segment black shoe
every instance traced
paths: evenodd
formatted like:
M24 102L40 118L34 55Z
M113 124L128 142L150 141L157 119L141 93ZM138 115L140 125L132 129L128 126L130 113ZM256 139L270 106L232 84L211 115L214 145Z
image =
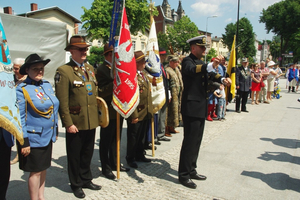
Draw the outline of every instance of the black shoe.
M72 187L72 190L75 197L80 198L85 198L85 194L82 189L81 187L78 187L73 189Z
M158 141L170 141L170 139L165 137L166 136L161 136L163 137L158 137Z
M93 190L100 190L102 187L99 185L97 185L91 182L85 184L81 187L83 188L87 188Z
M179 182L183 185L189 188L196 189L197 185L190 179L183 180L179 179Z
M237 113L241 113L241 111L240 110L236 110Z
M138 166L136 162L134 161L127 161L127 163L130 167L134 168L138 168Z
M250 111L244 110L241 111L243 112L247 112L248 113Z
M199 173L195 173L197 174L191 175L190 176L191 179L200 180L205 180L208 178L206 176L198 174Z
M109 179L113 180L117 177L110 171L109 171L105 173L103 171L103 174L104 176Z
M157 139L154 143L154 144L158 145L162 145L161 144Z
M130 171L130 168L127 168L123 166L120 166L120 171L122 172L126 172ZM112 168L113 171L117 171L117 169L116 168Z
M145 158L147 157L143 157L141 158L137 158L136 161L145 162L151 162L151 159Z

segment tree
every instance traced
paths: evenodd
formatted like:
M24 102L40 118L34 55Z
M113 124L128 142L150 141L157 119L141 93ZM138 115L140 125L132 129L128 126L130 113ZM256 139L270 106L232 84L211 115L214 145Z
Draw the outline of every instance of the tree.
M239 36L237 44L236 42L236 46L238 53L238 59L245 57L249 58L249 59L256 55L256 51L255 46L254 44L255 40L253 29L253 27L250 22L247 18L244 17L239 20ZM229 23L225 28L225 34L222 34L224 43L225 43L227 47L231 48L232 43L234 36L236 33L236 29L237 25L232 23Z
M103 63L104 61L104 57L103 53L104 51L104 47L98 47L92 46L90 49L90 54L88 57L87 55L87 59L92 66L94 66L95 63Z
M111 18L114 1L110 0L94 0L90 9L83 7L84 13L81 17L81 19L83 22L83 28L87 30L88 37L92 39L98 39L103 38L104 42L108 41L110 33ZM139 31L145 33L146 28L148 28L150 24L150 14L147 0L126 0L126 9L128 20L130 25L130 29L131 33L135 35ZM156 9L156 7L153 13L155 15L159 14ZM118 18L121 19L121 14Z
M299 32L300 23L299 19L300 15L300 0L285 0L274 4L270 6L265 10L265 9L262 10L262 14L259 21L261 23L265 23L265 26L267 33L272 32L277 35L281 37L281 54L286 52L289 48L294 47L294 44L298 42L295 41L295 37Z
M197 26L191 21L189 17L185 16L180 19L180 20L175 22L173 27L169 26L167 28L167 32L169 44L171 44L172 47L174 51L178 51L178 52L182 51L182 55L183 54L188 51L190 47L188 43L186 43L187 40L191 38L199 35Z
M210 48L209 52L208 52L206 57L208 62L210 62L211 59L218 56L217 53L217 52L214 48Z
M169 43L168 36L165 34L161 32L160 32L157 34L158 44L160 48L165 48L167 51L169 48Z

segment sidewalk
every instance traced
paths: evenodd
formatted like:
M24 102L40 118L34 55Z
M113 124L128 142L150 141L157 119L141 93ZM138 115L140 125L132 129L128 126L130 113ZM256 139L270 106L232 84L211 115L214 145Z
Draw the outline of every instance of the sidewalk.
M285 79L281 79L280 85L282 98L273 100L270 104L251 105L250 100L247 106L249 113L234 113L235 103L229 104L225 122L216 121L212 122L206 121L205 132L198 160L198 172L208 177L206 181L194 181L199 186L195 190L184 187L178 182L177 173L180 149L183 135L183 128L177 128L181 133L174 134L170 142L161 142L155 153L155 157L151 158L151 151L147 150L147 157L152 159L152 163L138 163L138 169L132 169L127 173L122 171L120 180L114 181L106 179L102 174L99 159L99 128L97 131L94 154L91 167L94 178L93 182L102 186L101 191L93 191L85 189L86 199L159 199L189 199L193 200L202 199L299 199L300 187L300 140L300 124L298 120L300 116L300 104L297 100L300 94L288 93L285 87ZM46 199L64 200L69 199L76 199L70 188L68 180L64 130L60 129L59 139L53 146L53 154L52 165L47 171L45 194ZM7 195L7 200L29 199L27 184L28 174L18 169L18 163L11 167L11 179ZM126 127L123 127L121 150L121 162L126 166L125 158L126 148ZM16 153L17 148L13 147L12 158Z

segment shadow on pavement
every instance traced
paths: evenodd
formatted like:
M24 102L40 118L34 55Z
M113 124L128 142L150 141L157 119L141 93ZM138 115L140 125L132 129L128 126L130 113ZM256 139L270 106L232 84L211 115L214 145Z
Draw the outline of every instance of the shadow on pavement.
M300 189L299 184L300 186L300 180L298 179L293 178L286 174L282 173L275 173L265 174L260 172L250 171L243 171L241 174L241 175L250 177L262 180L264 182L270 186L272 188L278 190L292 190L300 193Z
M270 138L259 138L264 141L269 141L276 145L288 148L292 148L297 149L295 148L300 148L300 140L293 139L279 138L274 139Z
M300 157L296 156L293 156L287 153L283 152L265 152L263 155L262 153L260 157L257 158L267 161L273 160L283 162L287 162L300 165Z

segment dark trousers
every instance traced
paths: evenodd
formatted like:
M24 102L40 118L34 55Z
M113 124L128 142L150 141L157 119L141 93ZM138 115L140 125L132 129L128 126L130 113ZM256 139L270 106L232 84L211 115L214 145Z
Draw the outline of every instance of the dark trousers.
M130 120L127 120L127 149L126 160L130 162L134 161L137 158L143 158L144 156L143 152L144 150L144 142L148 126L149 122L149 120L147 119L145 120L139 121L138 123L134 124L132 124Z
M240 110L240 106L241 100L242 98L242 103L241 110L245 111L246 109L246 105L248 98L249 91L243 91L237 90L236 101L236 111Z
M205 119L203 118L198 118L182 115L184 126L184 136L181 149L180 155L179 166L179 170L178 174L179 178L183 180L190 179L190 175L195 174L198 172L196 171L197 165L197 160L201 143L203 137L203 133L205 124Z
M95 129L90 130L79 130L79 132L75 134L70 133L66 133L66 145L68 165L68 173L70 182L73 189L78 187L82 187L86 183L90 182L92 179L92 175L90 167L91 161L93 155L94 147L95 133Z
M101 128L100 133L99 152L102 170L102 173L107 173L112 171L112 168L116 168L117 159L116 158L117 153L116 146L116 135L117 129L116 124L117 126L117 120L115 119L110 119L109 125L105 128ZM121 136L123 122L123 119L124 118L120 117L120 138Z
M10 174L10 163L11 151L11 147L8 147L4 140L4 138L1 138L0 141L0 180L0 200L4 200L5 199L8 186L9 182ZM2 134L1 132L0 134Z

